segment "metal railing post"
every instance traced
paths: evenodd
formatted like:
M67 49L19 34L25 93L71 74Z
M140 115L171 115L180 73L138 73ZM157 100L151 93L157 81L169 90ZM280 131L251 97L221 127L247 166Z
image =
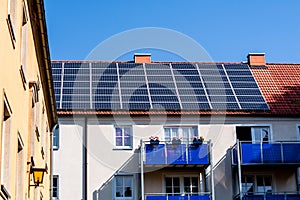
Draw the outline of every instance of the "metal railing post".
M140 149L141 147L140 154L140 163L141 179L141 200L145 200L144 187L144 160L143 156L144 152L144 147L142 139L140 141Z
M281 141L280 145L281 149L281 162L284 163L284 158L283 147L283 143Z
M209 141L209 145L210 149L209 147L210 159L210 164L211 168L210 166L211 172L211 186L212 200L215 200L215 194L214 181L214 177L213 162L213 158L212 147L212 143L210 139Z
M239 194L240 200L242 200L243 197L242 192L242 184L241 169L241 162L240 147L240 143L238 139L237 142L237 155L238 173L239 189Z

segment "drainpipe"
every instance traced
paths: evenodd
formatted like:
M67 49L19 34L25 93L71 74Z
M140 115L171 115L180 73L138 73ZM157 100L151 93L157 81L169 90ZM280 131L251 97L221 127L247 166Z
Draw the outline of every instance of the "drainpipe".
M144 165L143 161L144 147L142 139L140 141L140 149L141 147L140 154L140 161L141 177L141 200L144 200L145 199L144 188L144 168L143 164Z
M240 147L240 143L238 139L237 141L237 151L238 167L238 173L239 189L239 196L240 200L242 200L243 196L242 191L242 179L241 175L242 177L241 172L241 162Z
M84 117L83 135L83 142L82 146L83 150L82 154L83 153L82 157L83 161L83 169L82 174L83 178L82 191L82 198L83 200L87 200L87 117Z
M211 140L209 140L209 144L210 156L210 161L211 177L211 186L212 200L215 200L215 191L214 180L214 176L213 161L213 156L212 147L213 149L212 145L213 147Z
M50 181L49 185L50 183L50 187L49 192L50 192L49 196L50 194L50 199L52 199L53 198L52 193L52 189L53 173L53 133L55 129L59 127L59 125L57 124L55 124L52 129L50 135Z

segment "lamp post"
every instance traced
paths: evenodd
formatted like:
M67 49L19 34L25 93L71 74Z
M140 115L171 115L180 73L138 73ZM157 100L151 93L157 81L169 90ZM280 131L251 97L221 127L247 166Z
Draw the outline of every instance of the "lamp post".
M40 183L41 184L43 183L44 173L47 170L44 168L31 168L31 172L33 175L33 177L34 185L29 185L32 186L38 187Z

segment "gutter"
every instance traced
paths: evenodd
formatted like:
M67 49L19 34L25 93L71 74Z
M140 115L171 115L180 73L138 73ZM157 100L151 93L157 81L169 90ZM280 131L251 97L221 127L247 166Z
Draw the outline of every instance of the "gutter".
M44 5L44 0L28 0L28 7L30 18L31 26L33 34L36 51L37 58L40 74L41 79L41 83L46 85L43 85L43 90L47 114L49 122L50 129L54 129L53 128L57 122L56 107L54 91L52 80L51 61L48 41L47 30L45 14Z

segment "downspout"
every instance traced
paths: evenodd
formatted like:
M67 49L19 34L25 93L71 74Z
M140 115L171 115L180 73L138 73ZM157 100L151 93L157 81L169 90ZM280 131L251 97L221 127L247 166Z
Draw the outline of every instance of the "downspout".
M50 197L50 200L53 198L52 193L52 189L53 173L53 159L54 161L53 156L53 133L56 128L58 128L58 124L55 124L52 129L50 135L50 184L49 182L50 186L49 191L50 195L49 193Z
M82 168L83 168L82 175L83 182L82 187L82 198L83 200L87 200L87 117L84 117L83 135L82 158L83 165Z

